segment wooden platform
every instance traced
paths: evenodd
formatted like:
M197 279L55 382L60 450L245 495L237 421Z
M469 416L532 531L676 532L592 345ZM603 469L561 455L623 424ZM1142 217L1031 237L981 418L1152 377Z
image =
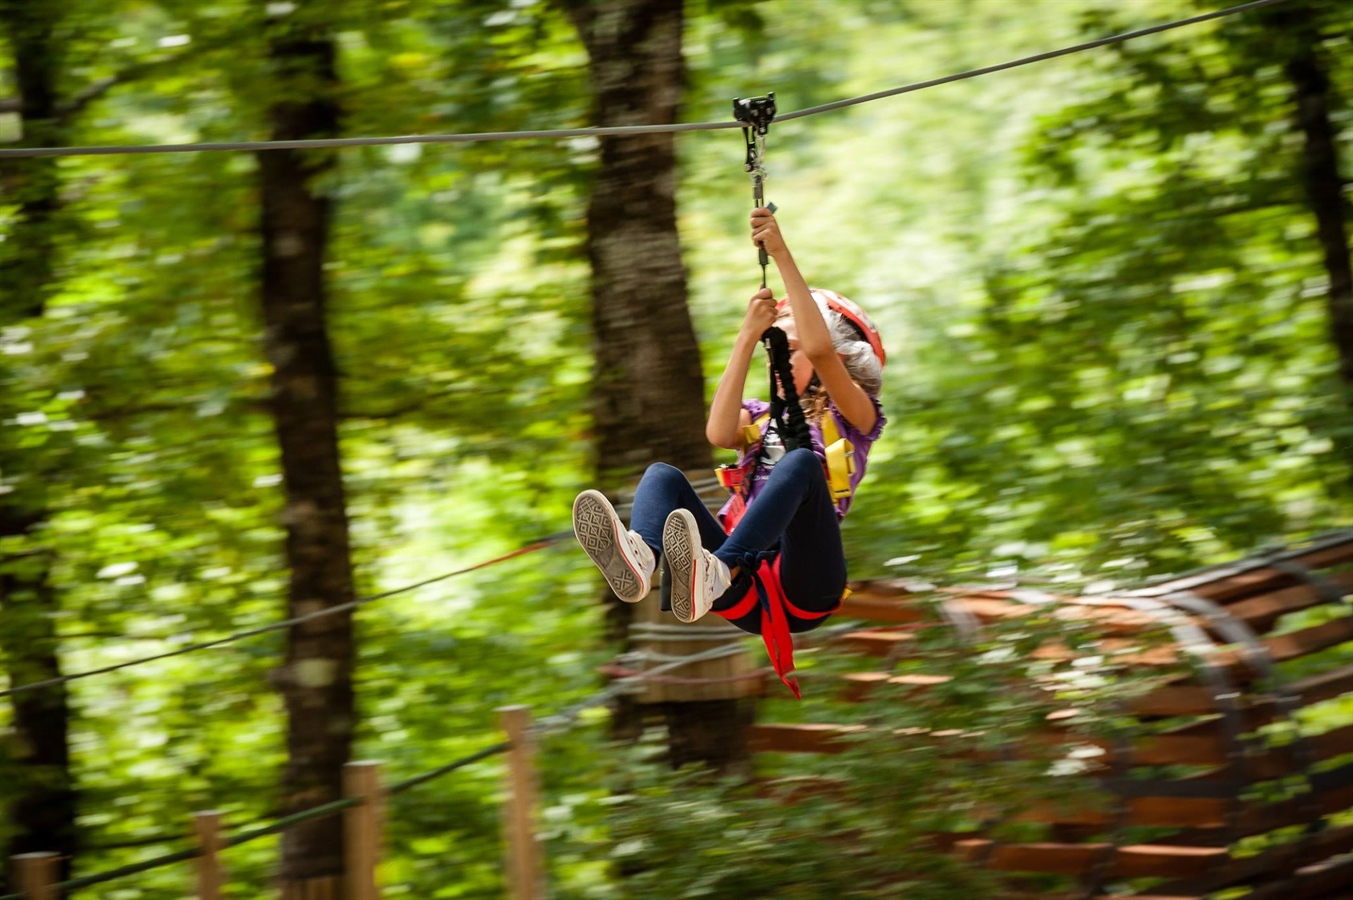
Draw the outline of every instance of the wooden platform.
M1129 739L1089 738L1104 752L1079 783L1086 793L1107 791L1112 803L1029 809L1019 818L1042 825L1057 840L1001 845L981 835L957 836L950 850L1003 872L1070 875L1084 889L1065 896L1154 900L1196 900L1223 889L1249 889L1236 896L1282 900L1353 895L1353 720L1314 727L1305 711L1353 692L1353 616L1344 596L1353 592L1353 531L1280 553L1202 570L1111 597L1046 596L1027 591L971 590L942 592L951 617L981 624L1016 620L1037 612L1093 629L1096 651L1157 676L1158 685L1125 704L1136 723ZM885 688L910 696L946 684L946 676L915 671L915 625L936 621L934 596L917 596L896 581L857 582L837 619L860 618L861 628L842 637L841 643L861 656L861 670L844 677L842 719L838 724L765 724L754 727L756 752L835 753L844 749L842 738L865 727L849 721L850 702ZM961 734L912 731L895 735L899 741L946 741L957 754L975 755ZM1076 653L1051 641L1037 652L1053 663L1072 661ZM1134 637L1164 629L1173 639L1164 646L1145 646ZM1066 736L1054 715L1039 740L1060 743ZM1126 832L1140 826L1154 829L1151 843L1133 843ZM1276 722L1291 725L1281 740L1261 729ZM1251 841L1260 835L1272 838L1260 853ZM893 670L899 659L913 661L902 675ZM1199 665L1199 642L1205 641L1207 665ZM1079 831L1094 837L1081 842L1064 837ZM1276 839L1280 827L1292 833Z

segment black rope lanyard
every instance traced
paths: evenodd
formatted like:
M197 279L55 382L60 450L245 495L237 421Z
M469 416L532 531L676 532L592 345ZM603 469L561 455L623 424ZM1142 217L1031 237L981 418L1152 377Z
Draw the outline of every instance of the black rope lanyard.
M780 328L772 326L762 334L761 339L770 359L769 404L774 428L781 438L786 452L801 448L811 448L811 434L800 403L793 377L787 337ZM765 202L764 189L766 174L764 166L765 139L776 112L774 93L770 92L764 97L733 99L734 118L741 122L746 148L745 170L752 176L755 208L767 207L774 214L776 207ZM767 287L768 254L763 244L758 246L758 258L761 269L761 288Z

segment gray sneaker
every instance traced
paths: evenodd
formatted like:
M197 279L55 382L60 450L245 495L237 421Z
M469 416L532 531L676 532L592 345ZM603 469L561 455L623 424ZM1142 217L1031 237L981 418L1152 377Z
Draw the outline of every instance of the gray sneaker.
M662 552L669 569L670 602L673 615L683 622L694 622L709 612L715 602L731 585L731 572L724 563L703 547L695 517L688 510L678 509L669 514L664 526Z
M593 563L600 569L611 589L621 600L632 603L640 601L649 593L656 562L652 551L636 532L627 530L612 505L603 494L595 490L585 490L576 497L573 506L573 525L576 538Z

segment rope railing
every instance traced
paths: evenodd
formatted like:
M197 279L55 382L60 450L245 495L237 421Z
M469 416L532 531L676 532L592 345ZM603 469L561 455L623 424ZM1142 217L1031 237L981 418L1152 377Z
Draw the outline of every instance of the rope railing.
M124 877L164 867L175 863L189 861L199 856L201 852L200 847L192 847L97 874L75 878L52 885L49 889L59 893L97 885ZM26 900L26 893L6 894L1 900Z
M233 848L283 831L297 824L331 816L361 805L365 802L363 797L349 796L279 818L271 822L225 837L221 842L222 848ZM101 872L70 879L50 885L47 890L61 893L94 886L144 872L195 859L202 855L202 846L195 846ZM452 772L511 750L511 742L503 741L429 771L389 785L383 792L387 795L397 795L446 775ZM13 893L0 896L0 900L25 900L25 893Z
M240 152L306 149L330 149L407 144L440 144L531 140L558 140L585 137L616 137L720 130L743 127L735 121L494 132L287 140L231 141L146 145L121 145L17 148L0 149L0 158L93 156L235 151ZM982 67L829 103L776 116L776 122L797 119L1029 65L1274 5L1287 0L1255 0L1240 5L1128 31Z
M523 731L521 741L532 741L537 737L564 733L576 725L583 710L607 704L620 695L631 692L645 680L663 678L663 673L682 666L727 655L727 646L720 647L672 660L648 670L627 674L601 689L552 715L539 719ZM64 892L94 886L200 857L204 850L198 845L109 870L50 884L46 889L58 897ZM269 835L277 834L296 824L334 815L361 806L364 798L349 796L279 818L271 822L223 838L220 843L221 848L233 848ZM514 750L516 746L512 740L505 740L431 770L391 784L382 791L387 796L398 795L471 765ZM0 896L0 900L26 900L27 894L20 892Z
M396 795L407 791L457 770L508 751L512 746L510 741L504 741L485 748L475 753L425 773L394 783L387 788L387 794Z

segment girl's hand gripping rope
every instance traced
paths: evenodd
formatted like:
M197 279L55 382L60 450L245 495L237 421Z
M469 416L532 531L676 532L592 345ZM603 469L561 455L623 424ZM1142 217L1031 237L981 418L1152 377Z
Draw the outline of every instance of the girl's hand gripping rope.
M776 303L772 291L768 288L762 287L750 298L742 327L743 333L754 341L759 341L764 333L773 325L776 317Z
M764 248L770 257L777 258L787 252L787 247L771 208L765 207L760 207L753 210L751 214L751 221L752 240L754 244Z

